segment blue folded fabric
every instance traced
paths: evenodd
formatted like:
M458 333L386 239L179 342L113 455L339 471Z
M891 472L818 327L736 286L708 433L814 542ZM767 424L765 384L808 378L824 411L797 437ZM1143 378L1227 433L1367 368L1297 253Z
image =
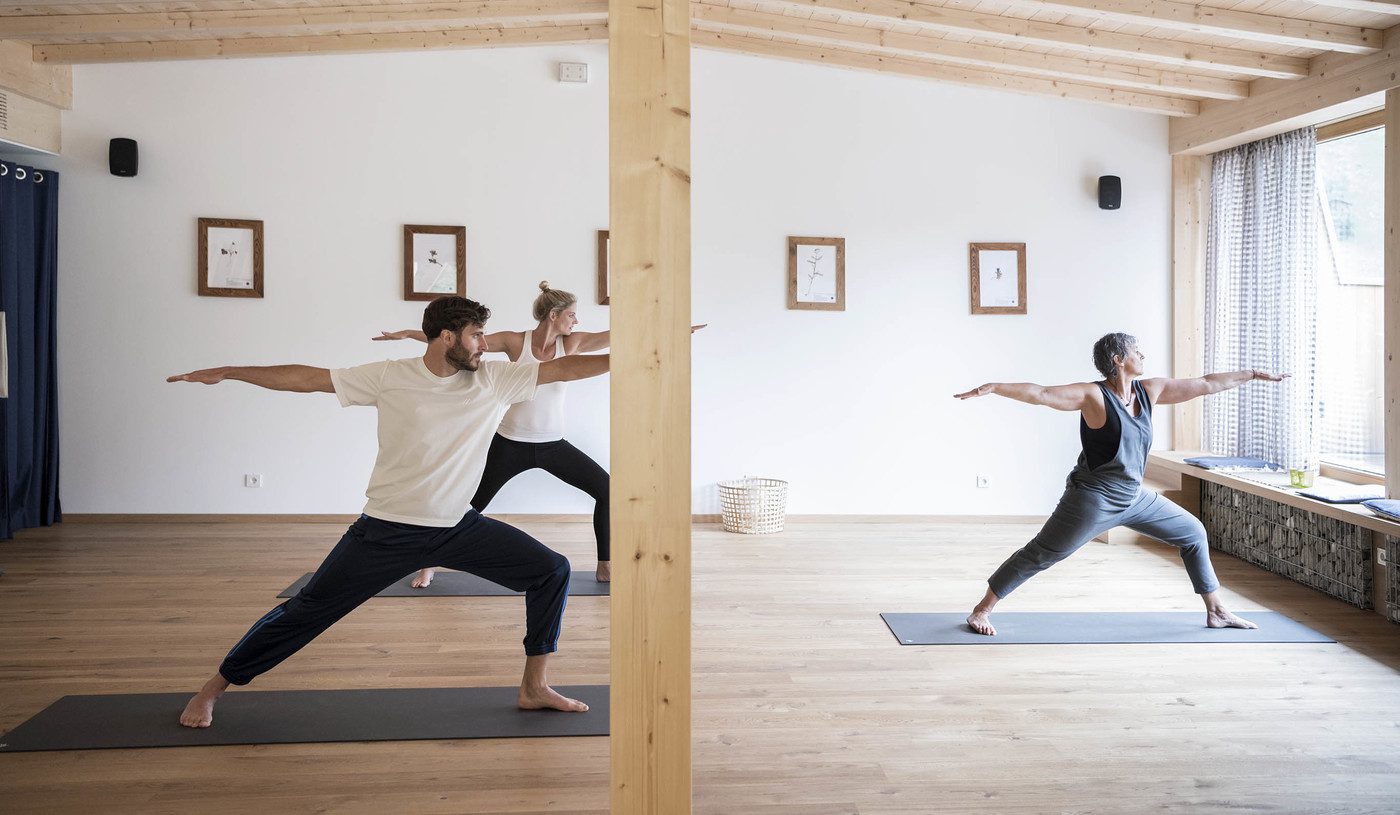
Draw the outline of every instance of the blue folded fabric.
M1374 499L1361 502L1363 507L1364 506L1376 514L1391 520L1400 520L1400 499Z
M1385 489L1383 485L1327 484L1308 489L1300 490L1299 495L1335 504L1356 504L1363 503L1368 500L1375 500L1384 498Z
M1185 463L1207 469L1256 470L1278 470L1282 468L1275 464L1257 458L1217 456L1204 456L1184 459Z

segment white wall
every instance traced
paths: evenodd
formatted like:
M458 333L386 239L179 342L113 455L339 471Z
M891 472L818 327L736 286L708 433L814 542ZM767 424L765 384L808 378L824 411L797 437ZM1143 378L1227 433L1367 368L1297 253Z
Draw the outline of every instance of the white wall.
M219 364L300 362L333 367L418 352L420 346L370 344L378 329L416 326L422 305L400 299L400 228L405 222L467 225L469 295L493 306L493 329L526 328L529 302L540 278L580 294L583 329L605 327L609 310L593 304L594 231L607 221L606 49L600 46L76 67L74 109L65 115L62 169L60 344L64 508L71 513L346 513L358 510L375 449L373 411L340 408L330 395L275 394L233 382L212 388L162 382L168 374ZM950 395L988 380L1066 381L1092 376L1088 347L1105 330L1137 332L1156 374L1169 371L1169 165L1164 118L1084 104L700 51L693 58L694 315L712 325L694 341L694 476L697 512L716 512L715 481L751 473L791 479L790 511L798 513L1038 513L1048 511L1077 452L1076 418L996 399L957 403ZM259 301L195 296L195 220L199 216L263 219L266 232L266 298ZM786 311L786 235L837 235L847 239L847 312ZM1028 317L969 316L967 242L1024 240L1029 246ZM573 384L568 438L607 466L607 380ZM491 507L502 512L585 512L587 500L537 472L513 481ZM139 139L142 170L134 180L107 175L105 150L114 135ZM1093 179L1108 172L1124 178L1123 210L1097 210ZM557 84L552 75L559 60L588 60L594 76L587 86ZM241 486L248 472L265 474L261 490ZM992 489L974 489L975 473L991 475Z

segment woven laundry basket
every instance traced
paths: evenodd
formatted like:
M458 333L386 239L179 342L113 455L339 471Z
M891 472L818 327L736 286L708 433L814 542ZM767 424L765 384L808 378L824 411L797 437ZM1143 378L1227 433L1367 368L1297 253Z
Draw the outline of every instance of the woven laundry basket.
M736 480L718 483L721 507L722 526L725 531L746 534L770 534L782 532L784 527L788 482L778 479L755 477L747 477Z

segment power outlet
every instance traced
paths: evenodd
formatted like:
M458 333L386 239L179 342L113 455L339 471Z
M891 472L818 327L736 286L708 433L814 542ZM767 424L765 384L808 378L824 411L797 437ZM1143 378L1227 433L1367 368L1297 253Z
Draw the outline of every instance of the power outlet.
M976 475L976 487L980 489L990 488L991 480L990 476L982 475Z
M263 486L263 474L245 474L245 487L252 488L259 488Z
M1388 566L1387 551L1385 548L1377 548L1376 553L1376 563L1381 566Z
M566 83L587 83L589 80L589 66L585 63L573 63L561 62L558 67L559 69L559 81Z

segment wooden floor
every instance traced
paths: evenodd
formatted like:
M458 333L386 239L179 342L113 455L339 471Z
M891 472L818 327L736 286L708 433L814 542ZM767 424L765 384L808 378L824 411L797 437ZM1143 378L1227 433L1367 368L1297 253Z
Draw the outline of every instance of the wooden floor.
M981 594L986 575L1035 529L1024 525L924 524L794 524L780 537L746 537L698 526L695 535L695 811L701 814L1160 812L1378 813L1400 811L1400 627L1224 555L1215 558L1233 608L1280 610L1338 639L1338 644L1246 645L899 647L878 618L879 611L962 611ZM26 532L0 549L0 731L11 729L65 693L192 691L283 587L314 567L343 530L336 525L70 525ZM466 813L607 812L607 739L563 739L290 745L0 755L0 811L8 813ZM262 689L514 684L518 680L523 603L512 598L373 600L255 685ZM1173 551L1122 541L1093 545L1021 589L1002 610L1196 610L1200 606ZM563 684L607 682L607 598L572 597L552 680ZM520 521L519 525L591 569L589 524Z

